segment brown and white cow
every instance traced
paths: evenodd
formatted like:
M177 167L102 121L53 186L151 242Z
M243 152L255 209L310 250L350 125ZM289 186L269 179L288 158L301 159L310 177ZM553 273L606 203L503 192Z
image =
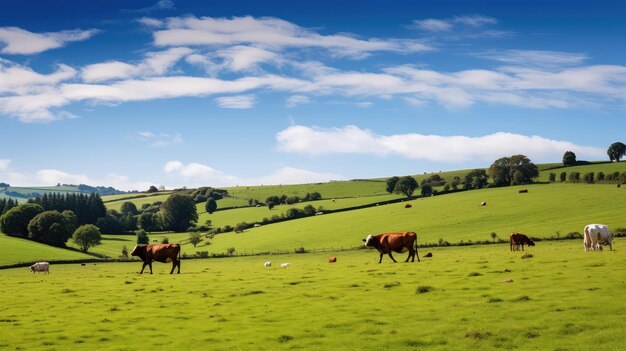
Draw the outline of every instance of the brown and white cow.
M602 250L602 245L609 245L611 251L612 249L613 234L611 233L606 225L598 224L591 224L584 227L584 246L585 252L592 250L596 251Z
M168 262L172 262L172 268L169 274L172 274L177 265L178 269L177 273L180 274L180 245L176 244L149 244L147 245L136 245L131 253L132 256L136 256L142 259L143 265L140 274L142 274L147 264L150 268L150 274L152 274L152 262L155 261L164 263Z
M535 246L535 243L527 236L523 234L519 233L512 233L510 236L510 250L513 251L519 251L520 244L521 246L522 251L524 251L524 244L527 244L529 246Z
M407 263L410 257L412 262L414 262L416 255L418 262L420 262L417 243L417 235L413 232L402 232L400 233L385 233L377 235L368 235L363 241L365 242L364 246L369 247L374 247L379 251L380 255L379 263L381 263L383 255L387 254L394 262L398 262L392 257L392 251L399 253L409 251L409 255L405 261Z

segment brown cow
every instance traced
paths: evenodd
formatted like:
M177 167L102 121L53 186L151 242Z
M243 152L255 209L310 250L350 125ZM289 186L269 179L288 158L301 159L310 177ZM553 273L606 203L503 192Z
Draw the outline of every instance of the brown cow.
M337 262L337 258L334 256L330 256L328 260L329 263L335 263Z
M412 205L410 204L406 204L404 208L412 208Z
M521 189L517 192L520 193L528 193L528 190L526 189Z
M364 246L376 248L379 251L380 255L379 263L381 263L384 254L388 254L391 259L395 262L397 262L393 257L391 252L394 251L398 253L404 252L408 250L409 254L405 262L408 262L409 258L411 258L411 262L414 262L416 255L419 263L420 261L418 253L417 240L416 232L404 232L402 233L387 233L376 235L368 235L366 239L362 239L365 243Z
M510 236L510 250L513 251L519 251L520 244L523 252L524 250L524 244L527 244L529 246L535 246L535 243L527 236L523 234L519 233L512 233Z
M150 268L150 274L152 274L152 262L155 261L165 263L171 261L173 265L170 274L172 274L177 265L178 269L177 273L180 274L180 245L176 244L150 244L146 245L136 245L130 255L140 257L143 262L142 270L138 273L142 274L147 264Z

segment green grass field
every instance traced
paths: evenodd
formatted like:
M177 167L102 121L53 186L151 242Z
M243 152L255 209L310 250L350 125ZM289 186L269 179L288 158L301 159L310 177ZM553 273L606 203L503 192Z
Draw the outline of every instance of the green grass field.
M472 350L512 349L546 350L621 350L626 336L626 304L622 297L626 292L626 257L623 250L584 253L578 241L541 242L528 251L533 257L524 259L521 252L509 252L508 245L497 245L432 249L433 257L418 263L391 263L386 257L382 264L377 263L378 254L370 249L338 254L337 264L327 264L327 255L290 255L199 260L183 260L181 275L168 275L170 265L154 263L154 275L138 275L141 263L102 263L85 265L52 265L50 275L28 273L26 268L0 270L2 311L0 322L0 349L47 350L187 350ZM273 261L273 267L263 267L263 261ZM277 266L283 262L291 263L286 269Z
M0 234L0 245L1 249L0 260L0 266L24 262L32 262L50 260L62 260L85 259L91 259L93 256L58 248L24 239L15 238Z

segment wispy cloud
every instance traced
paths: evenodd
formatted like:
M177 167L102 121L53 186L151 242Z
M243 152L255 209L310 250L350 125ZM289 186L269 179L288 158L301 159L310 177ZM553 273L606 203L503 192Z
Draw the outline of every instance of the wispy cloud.
M303 95L292 95L287 98L285 103L286 107L291 108L292 108L298 105L306 104L310 103L310 99L307 96Z
M167 10L175 10L176 8L174 2L170 0L161 0L157 2L154 5L142 8L134 9L123 9L122 12L127 13L150 13L158 11Z
M414 20L410 28L433 32L445 32L453 30L456 27L462 26L473 27L481 27L487 25L497 24L498 20L495 18L482 15L466 15L462 16L455 16L451 18L441 19L430 18L418 20Z
M65 46L69 42L83 41L91 37L99 31L95 29L83 30L66 30L57 32L35 33L16 27L0 27L0 53L7 54L17 54L22 55L35 54Z
M238 109L248 109L253 107L256 99L254 95L238 95L236 96L228 96L216 98L215 100L219 106L223 108Z
M4 171L8 170L9 166L11 162L11 160L9 159L0 159L0 171Z
M276 134L279 150L285 152L311 155L334 154L368 154L380 156L397 155L410 159L418 159L442 163L465 162L477 160L488 161L504 156L523 153L536 162L552 160L560 158L564 152L570 150L582 157L596 158L604 156L604 151L598 148L578 145L567 141L554 140L538 136L531 136L502 132L476 137L460 136L426 135L414 133L389 135L379 135L368 130L351 125L341 128L321 128L302 126L292 126Z
M183 142L183 137L178 133L173 134L165 133L155 133L148 131L142 131L137 133L133 138L133 140L149 143L151 145L155 147L161 147L184 143Z
M338 56L362 58L374 52L422 52L432 50L429 46L417 40L411 39L380 39L374 38L362 39L346 34L340 34L324 35L281 19L270 17L257 18L249 16L244 17L222 18L188 16L168 18L163 24L167 28L154 32L154 41L157 46L229 46L246 45L273 51L288 48L321 48L326 49ZM142 21L147 24L155 25L156 21Z
M556 66L573 65L577 65L582 63L589 58L585 53L573 53L554 51L524 50L506 50L504 51L490 51L482 53L476 53L475 56L502 62L506 64L525 66L548 66L552 67Z

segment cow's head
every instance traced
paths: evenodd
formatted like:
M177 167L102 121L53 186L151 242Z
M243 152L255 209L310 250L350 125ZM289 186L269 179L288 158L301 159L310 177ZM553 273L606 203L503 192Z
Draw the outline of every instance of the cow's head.
M136 245L131 252L131 256L137 256L143 259L144 259L145 255L146 255L147 247L146 245Z
M378 243L378 239L370 234L364 239L361 240L364 242L364 246L369 247L375 247Z
M529 239L528 246L535 246L535 242L534 244L533 240Z

